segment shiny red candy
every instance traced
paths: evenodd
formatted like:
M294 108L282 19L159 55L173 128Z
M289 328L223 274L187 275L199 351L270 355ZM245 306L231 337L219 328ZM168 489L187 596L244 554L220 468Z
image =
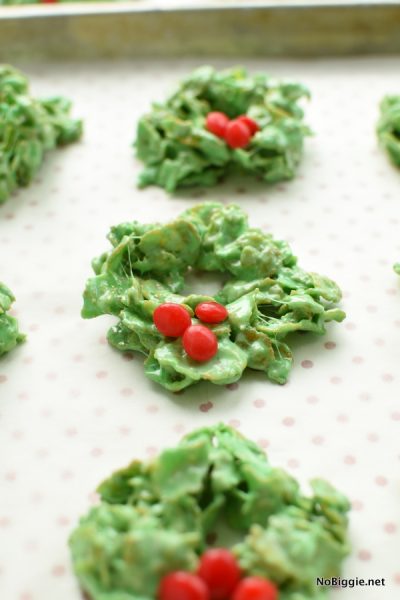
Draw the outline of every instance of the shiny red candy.
M202 321L206 323L211 323L215 324L224 321L228 316L228 312L224 306L216 302L204 302L197 305L195 312L196 316Z
M252 136L253 135L258 131L261 129L260 128L256 121L246 115L241 115L236 119L243 123L247 126Z
M200 577L193 574L182 571L177 571L169 574L162 579L158 591L158 600L210 600L210 595L207 587Z
M206 129L215 135L219 137L223 138L227 127L229 122L229 118L225 114L221 112L210 112L206 118Z
M170 337L180 337L191 324L191 319L187 310L181 305L173 303L164 303L156 308L153 314L153 321L157 329L164 335Z
M216 549L207 550L201 557L198 571L198 575L207 585L210 591L211 596L211 600L228 600L239 582L241 573L237 562L233 554L225 549Z
M186 329L183 335L182 342L185 350L189 357L196 361L203 362L212 358L218 352L218 342L214 333L206 327L202 325L192 325Z
M228 145L233 148L243 148L247 146L250 141L251 137L251 133L248 127L239 119L231 120L226 129L225 135L225 139Z
M278 600L278 591L275 585L268 580L257 577L247 577L240 581L233 594L232 600Z

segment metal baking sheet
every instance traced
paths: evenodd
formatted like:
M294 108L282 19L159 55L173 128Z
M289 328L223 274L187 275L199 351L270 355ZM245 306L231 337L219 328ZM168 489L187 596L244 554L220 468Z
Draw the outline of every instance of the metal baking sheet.
M400 52L400 2L396 0L337 0L331 1L317 0L167 0L133 0L132 2L94 3L0 7L0 56L62 59L137 57L152 57L209 56L276 56L322 56L358 54L384 54Z
M397 600L400 592L399 548L400 544L399 406L400 286L391 264L400 259L399 174L377 147L374 131L378 102L385 93L399 91L399 58L373 58L311 61L243 60L251 68L308 83L314 97L306 108L306 118L316 134L306 142L305 156L295 181L270 187L249 181L233 181L201 193L188 191L172 198L156 187L138 191L134 182L141 166L133 160L131 146L137 118L200 61L174 60L106 61L50 64L39 62L18 63L30 76L35 95L62 93L74 99L74 113L85 118L84 141L49 155L34 185L11 198L0 210L0 276L17 295L16 312L29 340L0 363L0 596L1 600L79 600L80 596L70 565L66 538L79 517L96 499L93 491L100 480L135 457L146 457L177 441L185 431L220 421L228 422L266 448L273 463L288 469L304 483L314 476L325 476L347 493L353 504L350 533L354 552L344 568L346 577L386 578L385 588L354 588L332 593L332 600ZM260 374L249 372L238 385L219 388L204 383L175 396L145 379L141 357L124 358L105 344L105 333L113 318L80 319L81 294L90 271L90 260L108 246L105 237L110 225L127 220L168 220L204 198L238 203L249 213L250 222L290 242L304 268L326 274L338 281L344 291L343 306L349 315L343 324L331 324L326 338L300 337L294 343L295 364L288 384L282 387L270 383ZM210 289L212 282L205 279L196 283L197 289ZM231 63L220 59L211 61L218 67Z

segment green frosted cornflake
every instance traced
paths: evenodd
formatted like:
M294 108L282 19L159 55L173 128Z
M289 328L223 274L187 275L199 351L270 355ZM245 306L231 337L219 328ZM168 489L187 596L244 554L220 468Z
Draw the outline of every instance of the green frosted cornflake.
M400 167L400 96L393 95L384 97L380 104L380 116L376 128L379 141L381 145L388 155L391 161L395 166Z
M0 65L0 204L6 201L10 194L19 187L29 185L41 167L46 152L58 146L66 145L79 139L82 133L82 121L72 119L69 115L71 107L70 101L61 97L54 97L46 99L35 99L30 95L28 81L24 75L9 65Z
M83 318L92 318L104 314L115 315L119 322L108 331L108 342L120 351L139 351L145 355L145 374L151 379L171 391L178 391L202 380L221 385L237 382L247 367L264 372L268 379L282 384L287 381L293 360L290 348L284 339L291 333L302 331L321 335L325 333L325 324L330 321L342 321L346 314L335 305L340 301L341 293L337 285L328 278L301 270L288 245L257 229L249 227L246 214L237 206L209 202L191 208L167 225L156 224L143 226L136 222L122 224L112 228L109 238L113 248L93 261L95 276L87 281L82 312ZM226 322L211 327L218 339L219 350L211 360L201 363L189 359L183 348L181 339L165 338L153 325L153 311L163 302L172 302L184 305L195 323L194 310L200 302L213 300L225 305L229 314ZM181 295L189 269L209 272L216 271L229 278L214 297L195 294Z
M82 588L92 600L155 600L161 577L175 570L195 571L209 533L221 531L220 545L229 539L234 541L230 548L237 558L244 575L254 575L272 580L279 587L279 598L286 600L321 600L327 592L316 587L316 577L329 578L340 575L341 564L350 551L347 535L349 501L327 482L319 479L311 481L311 496L305 496L294 478L283 470L272 467L263 451L230 427L220 425L193 431L174 448L163 451L158 457L144 463L136 461L124 469L115 473L98 487L101 503L82 518L70 538L73 567Z
M176 91L163 103L154 103L151 112L143 116L138 123L135 146L138 158L143 161L145 167L139 177L139 187L155 184L171 192L180 187L195 186L212 186L230 171L246 172L270 183L293 178L302 154L304 138L311 132L303 122L303 112L298 102L302 97L309 97L308 89L299 84L280 82L264 74L249 75L243 67L237 67L219 72L207 65L196 70L181 83ZM206 130L205 125L207 114L214 111L224 112L231 119L245 114L255 120L260 128L245 148L231 149L225 141Z
M11 306L15 299L12 293L5 285L0 282L0 357L15 348L17 345L25 340L25 334L20 333L17 320L16 318L7 314Z

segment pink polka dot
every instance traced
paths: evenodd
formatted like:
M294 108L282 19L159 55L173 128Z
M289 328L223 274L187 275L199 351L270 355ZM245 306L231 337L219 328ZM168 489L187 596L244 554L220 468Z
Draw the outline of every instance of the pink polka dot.
M126 426L120 426L118 429L121 435L122 435L126 436L130 434L132 430L131 429L130 427Z
M371 400L371 395L369 393L365 392L364 392L359 395L360 400L367 402Z
M120 390L120 394L125 397L129 397L133 395L133 390L130 388L124 388Z
M185 427L182 423L178 423L174 425L173 429L176 433L181 434L183 434L184 433L186 428Z
M227 390L233 391L237 390L239 388L239 384L237 383L230 383L232 384L228 384L225 386Z
M301 362L301 366L306 369L309 369L313 367L314 365L314 363L310 360L304 360Z
M0 384L5 383L7 380L7 376L5 375L0 375Z
M331 341L329 341L325 343L324 346L327 350L331 350L336 348L336 343Z
M358 554L358 558L363 561L368 561L370 560L372 556L370 552L367 550L360 550Z
M400 585L400 572L395 574L394 575L394 580L397 585Z
M157 413L159 411L159 407L156 405L149 405L146 410L147 410L148 413L153 414Z
M351 504L352 504L352 506L353 510L357 511L361 511L364 507L364 503L362 501L358 500L353 500Z
M253 405L257 408L261 408L265 407L266 403L263 399L256 399L253 403Z
M393 375L389 373L386 373L382 375L382 380L387 383L389 383L393 381L394 380L394 376Z
M344 458L344 463L347 465L351 466L355 464L356 462L356 458L352 455L346 455Z
M397 529L397 525L395 523L391 522L388 522L384 524L384 531L389 534L391 534L396 533Z
M268 447L270 443L269 440L268 440L264 438L260 438L262 439L258 440L258 445L262 448L264 449Z
M367 435L368 442L369 441L373 443L378 441L379 440L379 436L376 433L372 432Z
M331 376L330 382L334 385L338 385L342 383L342 379L341 378L337 376L333 376L332 378Z
M388 481L386 477L380 475L375 478L375 482L377 485L382 487L387 485L388 483Z
M96 373L96 378L99 379L103 379L107 377L108 375L107 371L101 370L97 372Z
M200 404L199 406L199 410L202 412L206 412L210 411L213 407L213 403L209 401L210 402Z
M234 428L239 428L241 424L240 420L236 419L232 419L229 421L229 425Z
M319 402L319 398L315 397L317 396L310 395L312 396L308 396L306 400L308 404L315 404Z
M90 453L92 457L98 457L102 455L103 453L103 449L99 448L100 447L96 447L92 449Z
M289 467L294 469L299 467L299 461L296 459L294 458L292 458L288 460L287 463Z
M153 446L150 446L146 448L146 453L151 457L157 455L158 451L157 447Z
M60 577L64 575L66 571L65 567L62 565L55 565L52 569L52 575L56 577Z
M344 414L345 413L340 413L337 417L337 421L340 423L346 423L350 420L349 419L348 415Z
M364 358L360 356L354 356L352 360L353 364L359 365L363 363L364 362Z
M396 412L398 411L391 413L391 419L395 421L400 421L400 412Z
M322 445L324 442L324 437L319 435L312 437L312 443L315 445Z
M65 431L66 436L69 437L75 437L77 434L77 429L74 427L68 427Z
M347 322L346 324L345 322L345 328L350 331L354 330L356 329L356 325L355 324L351 322Z
M295 419L292 417L285 417L282 421L283 425L290 427L294 425L295 423Z

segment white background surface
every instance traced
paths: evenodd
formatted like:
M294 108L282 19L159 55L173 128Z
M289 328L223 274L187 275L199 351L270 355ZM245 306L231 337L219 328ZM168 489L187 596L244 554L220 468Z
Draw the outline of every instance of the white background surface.
M308 142L297 180L272 187L240 181L206 191L201 198L238 202L249 213L250 222L290 242L303 267L333 277L345 291L343 305L349 316L343 324L331 324L326 338L300 336L294 344L295 364L288 384L280 388L253 371L230 389L201 384L174 396L144 378L141 357L128 360L107 346L104 338L112 317L83 321L79 314L85 280L91 274L90 259L109 247L105 237L110 225L127 220L168 220L200 200L200 194L189 191L175 198L154 187L138 192L134 181L141 166L133 160L130 147L138 117L195 65L187 62L72 65L21 65L30 76L35 95L62 93L74 99L74 114L85 119L84 141L49 155L36 183L9 200L0 210L0 278L12 288L18 299L16 310L23 330L28 333L27 343L0 361L0 600L79 600L80 594L70 568L67 538L77 519L95 499L93 491L100 480L135 457L145 457L176 441L187 430L224 420L267 448L272 463L285 467L304 482L314 476L325 476L351 497L354 508L351 514L352 557L346 562L344 576L386 578L386 588L356 588L331 594L342 600L394 600L400 597L400 435L400 283L390 266L400 258L400 176L377 147L374 131L378 101L387 92L400 92L398 58L316 62L256 62L247 66L304 82L310 86L314 98L306 108L306 119L316 133Z

